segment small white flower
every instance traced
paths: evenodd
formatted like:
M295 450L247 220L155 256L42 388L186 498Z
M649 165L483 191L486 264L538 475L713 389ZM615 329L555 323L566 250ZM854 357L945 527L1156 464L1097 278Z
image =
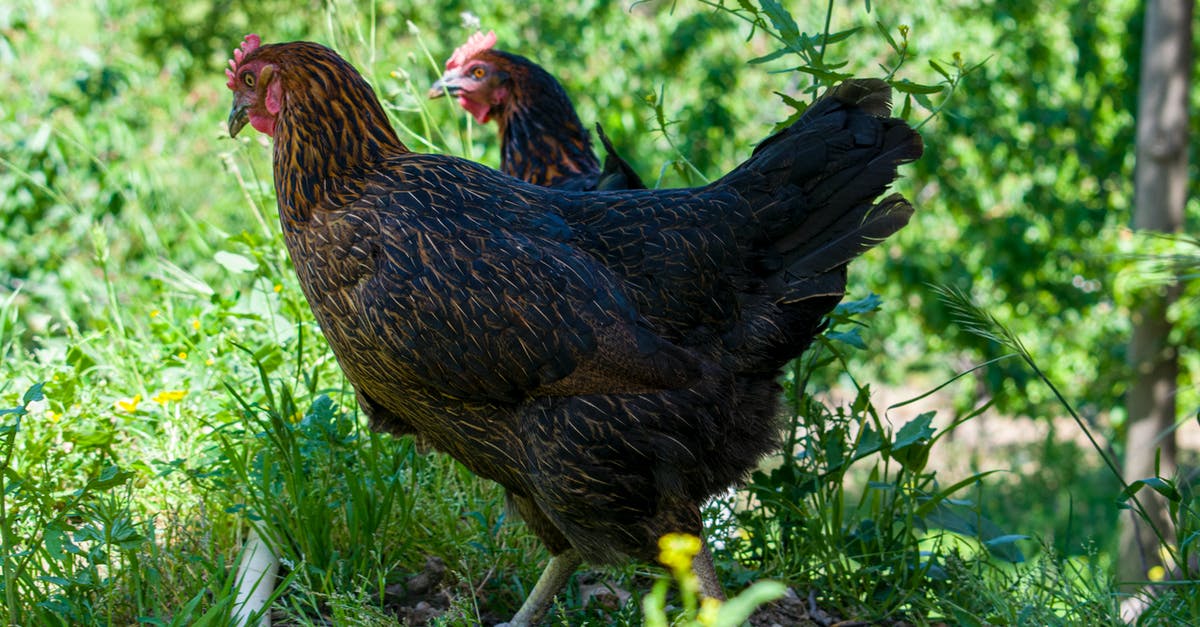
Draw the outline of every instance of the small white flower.
M460 15L462 26L468 30L475 31L481 29L481 19L473 13L469 11L462 11Z

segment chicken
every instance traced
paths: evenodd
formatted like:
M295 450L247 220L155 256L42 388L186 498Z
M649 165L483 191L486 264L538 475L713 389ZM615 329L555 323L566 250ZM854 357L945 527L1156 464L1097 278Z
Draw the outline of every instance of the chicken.
M552 558L511 625L535 625L580 562L609 563L628 558L653 559L658 538L671 531L703 536L699 504L742 479L777 442L778 370L807 347L845 291L846 263L907 224L913 208L897 194L876 203L903 164L921 155L921 138L901 120L886 118L891 93L883 81L848 81L811 107L798 122L762 142L747 161L712 184L696 189L571 192L535 186L463 159L410 152L397 137L374 91L353 67L329 48L308 41L265 45L251 34L234 54L226 85L234 92L228 127L233 137L247 124L274 138L273 171L282 230L305 296L373 428L417 437L506 489L509 505L547 546ZM704 595L723 595L706 548L693 560Z
M525 57L495 49L496 34L476 32L446 62L444 74L433 84L428 94L431 99L449 94L482 125L493 120L498 124L501 141L501 171L536 185L583 191L598 190L644 189L645 185L632 167L618 154L598 123L595 128L607 154L602 168L592 148L591 140L563 87L551 74Z

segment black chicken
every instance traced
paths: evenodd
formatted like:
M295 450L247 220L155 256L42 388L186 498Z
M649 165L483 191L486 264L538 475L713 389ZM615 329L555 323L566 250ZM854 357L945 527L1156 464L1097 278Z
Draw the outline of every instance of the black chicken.
M234 98L228 128L233 136L247 123L274 137L274 177L283 232L305 295L374 429L415 434L478 474L504 485L511 505L554 555L512 624L535 624L581 560L606 564L627 556L652 560L657 539L668 531L702 535L699 503L738 481L776 444L777 375L781 365L804 350L844 291L846 263L906 224L913 209L897 194L873 204L896 176L897 166L921 155L921 138L901 120L887 118L889 90L882 81L848 81L811 107L797 123L763 142L746 162L711 185L694 189L585 193L539 188L462 159L410 152L398 139L373 91L354 68L329 48L306 41L264 46L248 35L226 73ZM706 549L693 561L706 595L723 594Z
M590 138L563 87L551 74L525 57L495 49L496 34L476 32L447 59L444 73L429 90L429 98L436 98L449 94L482 125L493 120L498 124L501 141L501 171L531 183L554 188L585 191L600 190L645 189L645 185L632 167L620 157L598 123L595 128L607 154L602 168L593 151Z

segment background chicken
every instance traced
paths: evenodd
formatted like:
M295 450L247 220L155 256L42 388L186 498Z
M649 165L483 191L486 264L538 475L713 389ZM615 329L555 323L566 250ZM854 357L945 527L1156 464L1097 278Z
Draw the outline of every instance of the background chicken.
M873 203L895 177L897 166L921 155L921 138L901 121L881 116L889 109L887 85L879 81L850 81L810 108L798 122L760 144L748 161L706 188L583 194L536 187L459 158L412 153L398 140L374 92L354 68L327 47L304 42L263 46L249 35L227 70L234 101L228 124L233 136L247 123L274 137L274 178L285 239L307 299L373 427L397 433L415 433L471 470L504 486L512 506L554 555L512 624L534 624L581 560L605 564L629 556L650 560L658 538L669 531L702 535L699 503L743 477L775 443L778 368L807 348L826 314L844 294L846 263L906 224L913 209L898 195ZM705 595L722 595L707 550L694 561Z
M501 171L534 184L562 189L595 190L643 189L645 185L631 166L618 155L598 123L596 129L607 154L602 168L593 150L591 140L563 87L551 74L525 57L495 49L496 34L476 32L447 59L444 73L429 90L429 98L436 98L449 94L481 124L495 120L501 141Z

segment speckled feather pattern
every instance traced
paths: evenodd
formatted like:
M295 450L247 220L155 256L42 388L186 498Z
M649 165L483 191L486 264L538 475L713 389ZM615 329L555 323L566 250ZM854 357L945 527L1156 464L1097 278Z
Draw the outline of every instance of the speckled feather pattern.
M623 556L652 557L655 539L667 530L700 533L699 503L738 481L777 443L778 368L804 350L844 291L846 262L905 222L912 209L897 196L875 205L901 164L920 155L919 137L901 122L867 114L848 97L824 100L793 128L773 138L733 173L702 189L581 193L535 187L463 159L412 153L397 139L373 91L351 66L322 45L295 43L262 46L247 58L271 63L284 95L275 128L274 175L285 238L305 295L373 427L395 433L412 433L507 489L512 506L555 554L573 546L590 562L611 562Z

